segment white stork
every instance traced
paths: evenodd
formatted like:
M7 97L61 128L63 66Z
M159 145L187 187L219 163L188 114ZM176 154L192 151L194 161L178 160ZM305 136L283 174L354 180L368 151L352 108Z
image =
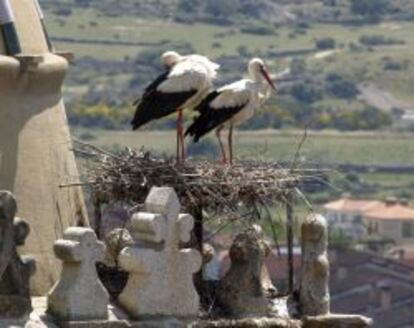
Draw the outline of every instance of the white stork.
M206 57L199 55L194 55L182 56L173 51L167 51L161 57L161 62L166 67L166 72L157 77L145 90L143 96L134 103L136 110L134 117L131 123L134 130L151 121L157 119L167 116L178 111L177 124L177 162L184 160L185 154L184 145L183 122L183 109L188 108L192 109L196 107L210 91L212 87L212 81L216 78L219 65L211 61Z
M233 128L243 123L252 117L257 109L262 106L271 94L271 88L276 91L276 88L263 61L258 58L254 58L249 62L248 67L249 78L238 81L220 88L210 93L200 104L195 110L199 111L200 115L195 119L193 123L187 130L185 136L190 135L196 143L199 139L214 129L216 129L216 134L219 142L222 155L222 161L227 164L226 152L221 139L221 132L224 128L229 129L228 140L229 161L232 165L233 157L232 140Z

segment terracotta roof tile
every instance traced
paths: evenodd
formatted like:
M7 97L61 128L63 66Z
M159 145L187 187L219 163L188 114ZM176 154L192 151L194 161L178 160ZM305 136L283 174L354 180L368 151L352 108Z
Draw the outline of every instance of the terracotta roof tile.
M372 209L365 212L364 215L369 218L383 220L414 220L414 209L400 204L391 204L393 205L381 204L383 205Z
M349 212L364 212L375 208L383 205L382 201L370 200L358 200L347 198L343 198L338 200L330 202L322 206L326 209L338 211Z

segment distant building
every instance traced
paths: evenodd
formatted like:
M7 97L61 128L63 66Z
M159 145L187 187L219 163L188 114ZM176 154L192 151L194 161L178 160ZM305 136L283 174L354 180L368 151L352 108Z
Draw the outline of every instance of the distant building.
M325 213L325 217L327 218L330 228L340 232L345 236L349 238L358 240L363 238L366 234L366 228L364 225L363 219L364 215L367 211L375 209L383 204L381 201L371 200L356 200L348 197L345 197L338 200L327 203L322 207Z
M374 237L380 239L389 240L397 245L401 245L414 242L414 209L394 199L387 199L386 201L370 200L357 200L346 197L323 205L324 212L332 230L341 231L345 237L358 240Z
M414 268L399 261L387 259L368 253L351 250L334 250L330 252L330 278L331 308L333 312L342 313L357 313L374 318L374 328L392 328L396 327L403 328L413 327L414 321Z
M371 253L347 249L332 249L329 251L330 271L331 311L337 313L359 314L374 318L374 328L406 328L413 327L414 319L414 265L408 265L406 261L387 259ZM279 253L275 248L268 256L265 263L271 278L280 292L286 291L288 275L286 248L282 246ZM230 265L227 250L220 249L218 257L220 261L214 265L219 265L219 278L224 276ZM301 252L299 247L294 247L293 262L296 282L300 273L301 259Z
M400 203L395 200L388 200L379 206L365 212L363 218L364 223L367 228L367 234L381 237L393 240L397 245L401 245L414 242L414 209Z

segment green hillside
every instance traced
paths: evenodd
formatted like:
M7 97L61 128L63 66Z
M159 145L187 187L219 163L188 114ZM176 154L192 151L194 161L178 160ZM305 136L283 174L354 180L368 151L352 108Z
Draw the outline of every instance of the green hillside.
M243 128L311 127L316 129L331 128L346 130L389 128L396 119L394 109L408 110L414 107L414 4L408 0L389 1L383 0L335 0L313 1L254 0L170 0L125 1L95 0L43 0L42 4L46 13L48 28L56 49L74 51L77 58L68 78L65 90L69 106L71 122L85 126L98 125L105 128L120 128L127 122L133 109L130 104L148 82L160 72L159 54L168 49L176 49L183 53L197 52L205 54L221 63L223 67L218 85L244 76L246 62L253 56L261 56L267 61L272 71L277 72L291 68L290 83L281 83L279 95L270 102L267 110ZM172 126L168 120L152 127L161 128ZM363 122L367 116L374 119L367 123ZM382 93L391 94L385 100Z

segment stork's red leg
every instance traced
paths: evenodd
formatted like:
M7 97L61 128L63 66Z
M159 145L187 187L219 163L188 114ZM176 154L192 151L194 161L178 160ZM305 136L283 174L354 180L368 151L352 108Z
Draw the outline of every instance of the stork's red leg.
M228 137L229 155L229 159L230 165L233 165L233 125L230 125L229 133Z
M184 143L183 124L183 111L182 109L178 109L176 127L177 125L177 163L179 163L183 161L185 156Z
M178 110L176 124L176 144L177 142L176 149L176 162L179 163L180 161L180 110Z
M225 151L224 146L221 139L221 132L223 128L223 126L219 126L216 130L216 136L218 140L220 148L221 154L221 160L222 164L226 164L227 162L226 154Z
M181 109L179 109L180 123L180 133L181 151L181 160L184 161L185 161L185 146L184 129L183 112L183 110Z

